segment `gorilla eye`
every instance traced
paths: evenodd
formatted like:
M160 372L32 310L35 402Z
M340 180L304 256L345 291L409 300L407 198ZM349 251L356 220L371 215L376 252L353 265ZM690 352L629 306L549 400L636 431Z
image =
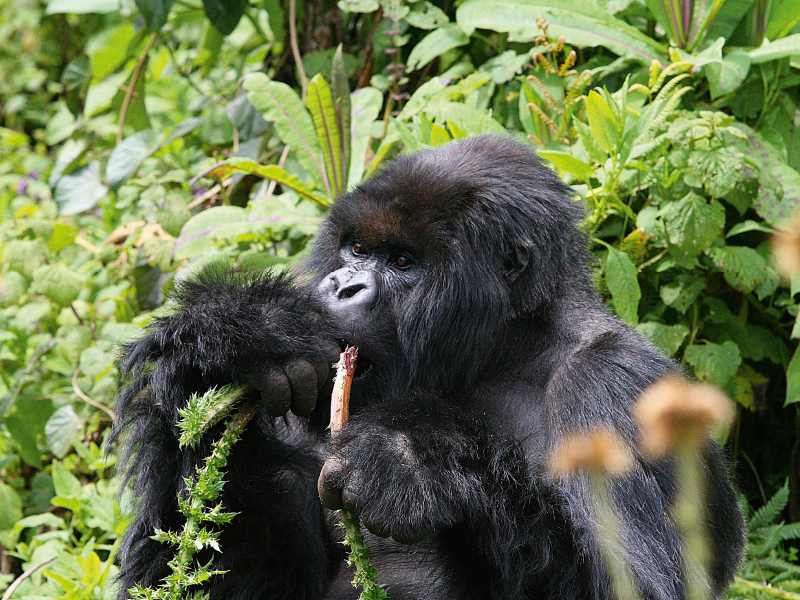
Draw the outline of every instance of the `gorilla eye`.
M366 254L366 250L362 244L357 242L352 245L352 250L353 254L357 255L361 255Z
M400 254L396 257L394 262L397 267L402 268L406 268L410 266L414 261L408 256Z

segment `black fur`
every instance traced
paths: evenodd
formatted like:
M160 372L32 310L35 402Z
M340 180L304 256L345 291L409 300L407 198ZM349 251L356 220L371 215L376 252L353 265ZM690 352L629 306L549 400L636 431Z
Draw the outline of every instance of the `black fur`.
M246 279L227 273L208 273L177 291L177 312L156 322L142 339L125 348L123 363L126 380L117 408L125 434L124 470L138 502L135 519L126 535L121 558L121 585L155 585L165 574L171 550L149 538L156 529L176 529L181 524L175 496L208 446L207 441L194 451L177 449L176 414L191 393L238 379L260 389L271 414L286 412L290 396L272 405L274 395L290 394L292 411L313 370L332 359L332 345L357 344L364 373L353 383L351 422L331 444L327 433L330 385L318 374L319 400L309 417L272 418L263 410L232 452L224 497L227 508L240 513L223 532L218 567L229 571L210 583L211 600L354 598L334 513L319 505L316 480L327 457L322 490L361 515L373 557L392 598L584 600L610 598L609 582L599 553L586 479L553 480L543 469L552 446L565 433L604 423L616 429L635 447L637 431L629 410L643 388L678 367L603 308L592 287L585 237L576 228L582 213L565 186L526 147L501 137L478 137L399 159L334 204L300 280L270 275ZM670 466L639 461L631 474L614 483L613 493L624 528L627 554L645 600L680 600L683 596L678 536L668 514L674 487ZM743 523L722 452L712 445L707 455L709 526L714 547L713 594L718 596L731 578L743 548ZM367 282L341 294L348 278ZM399 252L414 262L398 267Z

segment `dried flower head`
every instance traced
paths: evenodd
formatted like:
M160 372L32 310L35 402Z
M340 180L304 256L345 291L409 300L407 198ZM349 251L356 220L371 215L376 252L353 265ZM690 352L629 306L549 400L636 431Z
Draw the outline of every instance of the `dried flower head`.
M565 477L580 471L591 471L614 475L621 475L629 471L633 463L632 455L618 434L610 428L598 427L591 430L569 434L563 438L553 451L548 462L548 470L557 477Z
M643 450L652 457L657 458L673 452L680 443L689 442L699 447L705 444L710 429L715 426L729 427L735 415L734 407L728 398L717 388L708 384L692 384L677 376L673 375L665 377L645 390L636 403L635 416L640 426L642 435L641 444Z
M800 212L788 222L787 228L778 232L772 236L772 246L773 258L776 269L781 276L788 280L800 272Z

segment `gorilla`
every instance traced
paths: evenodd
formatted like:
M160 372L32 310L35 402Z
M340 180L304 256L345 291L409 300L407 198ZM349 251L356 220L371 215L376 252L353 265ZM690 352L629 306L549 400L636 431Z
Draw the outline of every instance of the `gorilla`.
M597 540L587 477L552 478L545 466L552 448L566 434L601 425L617 430L638 458L632 471L610 485L623 530L624 553L644 600L684 599L679 535L669 515L676 489L671 462L641 459L631 407L641 390L679 367L604 308L594 289L586 238L577 226L583 214L569 190L527 147L503 136L481 136L399 158L335 202L301 271L293 275L249 274L210 270L176 288L174 313L156 320L140 339L122 349L123 386L118 402L119 423L113 437L125 433L122 460L136 511L121 548L121 586L158 585L175 550L150 538L157 529L176 531L183 525L176 500L213 439L213 432L196 448L179 448L178 411L192 394L233 382L248 382L262 406L231 453L223 496L225 509L239 513L221 534L222 552L200 557L226 572L205 584L212 600L355 599L336 510L343 506L360 517L371 554L392 599L469 600L489 599L604 600L614 596ZM743 549L743 520L722 450L712 443L705 454L711 594L718 597L732 577ZM352 390L350 423L332 439L326 431L330 412L331 366L346 343L360 349Z

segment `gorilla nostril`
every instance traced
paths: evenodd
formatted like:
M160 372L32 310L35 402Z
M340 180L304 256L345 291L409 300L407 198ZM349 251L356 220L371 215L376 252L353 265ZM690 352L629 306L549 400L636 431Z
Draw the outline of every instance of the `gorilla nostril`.
M363 284L354 284L339 289L337 293L337 299L344 300L349 299L353 297L361 291L366 289L368 287Z

